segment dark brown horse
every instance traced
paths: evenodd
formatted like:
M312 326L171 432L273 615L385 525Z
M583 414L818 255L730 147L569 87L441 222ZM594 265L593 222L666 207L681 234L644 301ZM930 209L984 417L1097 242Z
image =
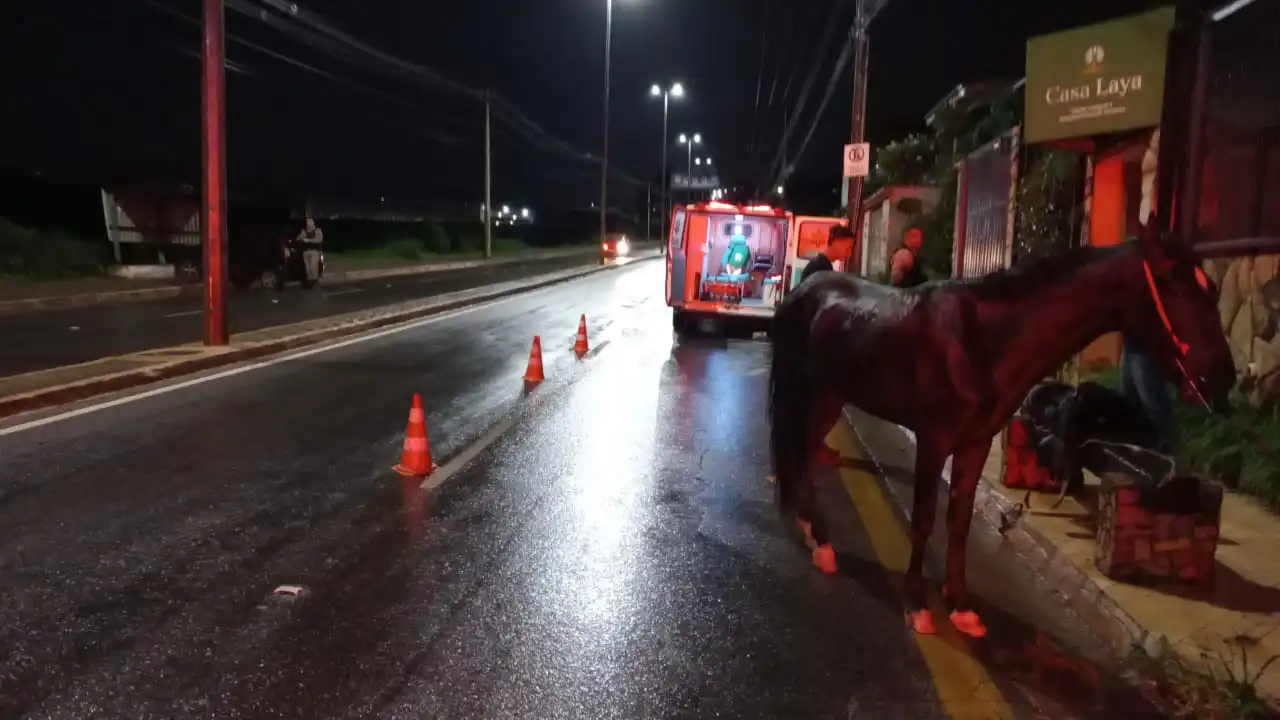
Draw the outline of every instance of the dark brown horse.
M821 570L835 572L834 554L812 488L813 464L846 403L913 431L917 444L911 531L912 551L905 581L910 620L917 632L932 633L936 629L925 602L922 567L927 541L933 531L938 482L948 457L953 458L947 512L948 540L944 591L956 629L975 637L987 631L970 605L965 578L965 553L977 486L994 436L1003 428L1031 388L1099 336L1115 330L1162 358L1188 395L1219 408L1235 380L1234 367L1216 309L1215 291L1190 252L1150 236L1113 247L1078 249L983 278L930 282L905 291L889 288L842 273L821 272L805 280L779 307L772 326L771 443L780 506L795 513Z

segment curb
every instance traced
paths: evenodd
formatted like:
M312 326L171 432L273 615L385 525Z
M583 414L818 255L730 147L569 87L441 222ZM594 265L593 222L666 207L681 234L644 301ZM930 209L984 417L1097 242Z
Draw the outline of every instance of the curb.
M7 300L0 300L0 315L25 314L49 310L120 304L177 297L193 297L201 295L204 287L202 283L193 283L149 288L144 288ZM495 260L470 260L423 264L380 269L338 271L324 278L326 285L339 285L373 279L468 269L479 267L496 267L522 262L559 259L580 254L586 256L595 254L595 247L546 252L542 254L503 258Z
M1163 652L1163 637L1149 632L1121 607L1088 575L1043 534L1029 523L1019 518L1002 534L1005 542L1011 543L1026 563L1048 587L1052 599L1059 602L1080 621L1082 626L1123 660L1137 647L1152 657L1159 657ZM995 489L995 481L984 475L980 480L975 499L975 518L998 532L1007 518L1018 516L1017 503L1005 497ZM894 506L909 520L910 508L900 506L895 499ZM853 425L854 419L847 407L843 413L844 420ZM915 446L914 438L908 437L909 442Z
M0 419L191 374L323 343L329 341L453 311L567 282L625 266L608 265L588 268L568 275L533 281L517 287L473 295L468 297L342 324L239 347L232 346L225 352L92 378L12 396L0 398ZM662 255L633 258L632 263L658 259Z
M1004 534L1005 540L1011 543L1046 583L1053 594L1080 619L1085 627L1122 658L1135 649L1141 648L1149 657L1158 658L1163 654L1164 637L1150 632L1115 602L1097 582L1080 568L1050 540L1030 523L1017 519ZM1017 514L1015 502L1003 496L994 486L994 481L984 476L980 482L975 505L976 516L998 531L1006 518Z

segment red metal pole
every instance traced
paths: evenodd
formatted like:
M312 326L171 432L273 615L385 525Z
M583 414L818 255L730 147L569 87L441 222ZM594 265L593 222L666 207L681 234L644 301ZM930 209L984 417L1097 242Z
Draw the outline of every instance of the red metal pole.
M203 0L202 97L203 174L201 227L204 255L204 343L208 346L225 346L230 342L226 302L227 259L226 232L225 121L225 98L224 13L223 0Z

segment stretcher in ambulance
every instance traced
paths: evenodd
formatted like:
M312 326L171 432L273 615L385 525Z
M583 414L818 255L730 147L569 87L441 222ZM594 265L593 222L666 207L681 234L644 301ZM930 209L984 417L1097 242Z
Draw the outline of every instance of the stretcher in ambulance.
M783 296L795 250L790 244L790 215L784 209L766 205L739 205L715 200L678 207L673 212L667 259L667 300L673 311L673 326L681 331L697 320L709 318L741 320L766 328Z

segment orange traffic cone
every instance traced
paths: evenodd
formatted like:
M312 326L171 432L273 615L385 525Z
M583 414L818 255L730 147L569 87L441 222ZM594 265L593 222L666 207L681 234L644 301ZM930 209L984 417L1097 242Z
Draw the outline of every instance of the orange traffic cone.
M438 468L432 461L425 423L425 418L420 395L415 393L409 417L400 463L393 468L395 472L408 477L426 477Z
M541 345L539 336L534 336L529 360L526 373L523 379L528 384L534 384L539 383L545 380L543 365Z
M589 347L585 314L581 314L580 322L576 338L573 349L578 358L581 359L589 352Z

